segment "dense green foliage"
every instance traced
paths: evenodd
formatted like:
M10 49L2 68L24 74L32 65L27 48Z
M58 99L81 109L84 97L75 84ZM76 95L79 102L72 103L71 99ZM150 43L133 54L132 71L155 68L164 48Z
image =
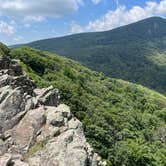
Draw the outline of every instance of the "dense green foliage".
M125 80L137 83L156 90L160 92L166 93L166 61L163 61L163 58L166 59L166 20L161 18L154 17L126 26L122 27L109 31L93 33L86 33L74 35L58 38L49 39L38 41L28 44L30 46L39 49L57 53L64 56L71 58L78 61L94 70L103 72L108 76L115 78L119 78ZM158 56L157 60L153 57ZM165 65L159 65L162 63Z
M0 56L8 55L10 50L9 49L9 48L2 43L0 41Z
M166 139L165 141L166 133L166 97L144 87L124 81L109 78L100 73L94 72L87 68L72 60L67 59L54 54L39 51L31 48L23 47L24 48L12 49L10 53L11 57L20 59L24 70L28 73L28 75L36 81L38 85L42 87L52 85L60 90L62 101L69 105L72 109L72 111L83 123L87 139L95 149L103 158L108 160L109 165L116 166L162 166L166 165Z

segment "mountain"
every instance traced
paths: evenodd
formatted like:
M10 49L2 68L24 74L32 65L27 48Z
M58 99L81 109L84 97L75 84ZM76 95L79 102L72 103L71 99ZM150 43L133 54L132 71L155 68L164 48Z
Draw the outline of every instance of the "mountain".
M166 97L156 92L139 85L120 80L107 77L104 74L93 71L74 61L48 52L44 52L27 47L21 47L23 48L11 49L8 55L12 58L21 60L19 62L29 78L33 78L37 84L38 88L45 88L51 86L58 87L61 98L60 102L69 105L73 114L83 123L84 130L87 141L91 144L94 149L102 158L107 160L107 165L118 166L124 165L129 166L146 166L150 165L159 166L164 166L166 163L165 159L166 147L166 142L165 138L166 132L166 121L165 117L166 113ZM35 146L30 153L31 154L38 151L41 147ZM50 114L49 118L53 118ZM50 103L52 100L50 97ZM49 152L49 153L51 157L51 152ZM57 120L53 121L56 123ZM39 117L41 116L39 112Z
M102 72L109 76L141 84L145 86L166 94L166 28L166 20L162 18L157 17L153 17L138 22L109 31L101 32L85 33L56 38L49 39L37 41L27 44L29 46L35 48L52 52L57 53L61 55L78 61L94 70Z

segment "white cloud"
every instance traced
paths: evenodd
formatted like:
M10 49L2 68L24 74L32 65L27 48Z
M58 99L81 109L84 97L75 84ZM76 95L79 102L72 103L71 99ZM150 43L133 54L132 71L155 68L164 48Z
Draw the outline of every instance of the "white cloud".
M31 24L27 23L26 22L23 26L26 28L30 28L31 26Z
M71 27L71 31L74 33L79 33L84 32L84 28L74 22L72 22Z
M27 16L24 18L24 22L30 21L41 22L45 19L43 16Z
M130 9L127 9L125 6L119 5L116 10L112 11L112 10L109 11L104 15L98 19L93 21L91 21L85 26L81 26L75 23L71 25L71 29L72 33L75 33L89 31L99 31L108 30L121 26L138 21L138 20L145 19L145 18L158 15L159 16L166 16L166 0L162 0L158 3L150 1L147 2L145 7L135 6Z
M95 5L99 4L102 0L92 0L92 1Z
M18 42L22 40L23 39L25 39L21 36L17 36L12 39L17 42Z
M10 24L6 22L2 21L0 21L0 33L3 34L9 35L14 33L15 31L15 29L13 25L11 24L13 23Z
M79 5L83 4L83 1L81 0L37 0L4 0L0 0L0 9L1 13L7 16L18 17L25 17L29 19L31 19L35 21L39 21L43 20L44 17L59 17L69 13L77 11L79 7Z

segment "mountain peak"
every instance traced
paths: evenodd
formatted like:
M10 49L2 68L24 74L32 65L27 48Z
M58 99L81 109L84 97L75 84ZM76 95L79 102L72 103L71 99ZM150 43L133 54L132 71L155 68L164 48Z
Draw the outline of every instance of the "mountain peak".
M157 21L155 20L160 21L166 21L165 18L157 16L151 16L153 17L149 17L143 20L148 20L146 21L150 20L154 20Z
M166 19L161 17L160 17L155 16L151 17L141 20L135 23L145 23L143 24L152 23L162 23L166 24Z
M163 34L166 34L165 32L166 32L165 28L166 26L166 19L165 19L161 17L153 16L155 17L150 17L133 23L123 26L119 27L109 31L110 32L112 33L113 32L119 31L119 33L124 31L127 35L134 32L133 29L135 30L135 35L139 35L142 38L148 39L146 38L150 36L147 36L143 34L140 33L144 32L145 33L150 30L153 32L154 30L158 32L159 33L155 35L159 35L162 33L160 33L161 31L165 33Z

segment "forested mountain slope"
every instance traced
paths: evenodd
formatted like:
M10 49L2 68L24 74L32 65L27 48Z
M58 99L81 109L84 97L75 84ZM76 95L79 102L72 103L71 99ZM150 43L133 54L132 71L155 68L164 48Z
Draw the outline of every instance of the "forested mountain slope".
M37 41L27 44L27 45L31 47L56 53L73 59L78 61L94 70L103 72L108 76L114 77L141 84L148 87L156 90L163 93L166 93L166 20L162 18L157 17L153 17L135 23L112 30L111 31L87 33L79 34L57 38L55 38Z
M22 47L24 48L12 49L8 55L14 58L20 59L24 70L28 73L29 77L33 78L37 83L39 87L47 87L51 85L58 88L60 92L62 101L70 106L74 113L83 123L86 136L89 142L94 148L103 158L108 160L109 165L117 166L147 166L151 165L158 166L164 166L166 162L165 158L166 154L166 139L165 141L166 131L165 119L166 111L166 97L145 87L124 81L107 77L100 73L92 71L89 69L72 60L53 54L26 47Z

